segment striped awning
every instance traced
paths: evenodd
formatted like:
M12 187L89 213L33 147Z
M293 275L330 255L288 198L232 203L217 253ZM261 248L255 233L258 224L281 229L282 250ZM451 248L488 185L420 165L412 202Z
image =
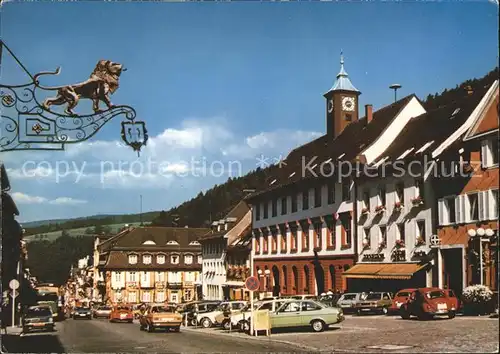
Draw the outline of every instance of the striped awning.
M226 286L235 287L242 287L246 284L242 281L227 281L223 284Z
M359 264L354 266L343 273L342 275L347 278L382 279L395 279L402 280L411 279L415 273L426 267L427 263L423 265L415 263L393 263L391 264Z

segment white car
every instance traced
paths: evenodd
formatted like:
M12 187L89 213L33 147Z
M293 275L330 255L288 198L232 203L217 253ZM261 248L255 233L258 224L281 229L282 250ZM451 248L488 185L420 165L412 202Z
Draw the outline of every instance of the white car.
M248 330L248 320L251 316L250 306L247 306L240 311L233 314L231 314L230 318L225 320L226 321L222 323L224 328L229 328L229 324L232 327L238 328L241 330ZM277 299L273 300L261 301L254 304L254 310L269 310L270 312L274 312L288 299Z
M222 302L216 310L209 312L201 314L197 324L205 328L209 328L215 325L219 325L222 324L217 322L217 318L221 318L219 315L223 314L225 310L230 310L231 312L235 311L239 311L247 305L247 301L232 301L228 302Z

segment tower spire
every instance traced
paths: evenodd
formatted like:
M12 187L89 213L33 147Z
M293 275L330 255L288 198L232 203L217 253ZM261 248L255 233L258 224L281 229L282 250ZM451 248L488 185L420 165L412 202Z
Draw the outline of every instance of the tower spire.
M331 92L332 91L347 91L360 92L353 85L350 80L348 75L344 68L344 59L343 50L341 50L340 55L340 70L336 77L337 79L335 83L332 87L327 93Z

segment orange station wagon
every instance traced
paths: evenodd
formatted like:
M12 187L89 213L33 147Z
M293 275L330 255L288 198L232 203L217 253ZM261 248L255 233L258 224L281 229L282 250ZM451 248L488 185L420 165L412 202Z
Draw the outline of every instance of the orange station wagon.
M401 305L400 310L400 314L403 319L409 319L412 315L417 317L422 320L427 319L431 319L436 316L447 316L451 319L455 317L457 309L457 303L456 298L450 297L447 291L439 288L420 288L413 291L410 295L406 303Z
M182 315L176 311L176 307L174 306L160 304L148 306L146 310L139 320L140 324L140 330L145 330L149 332L153 332L156 329L160 328L168 330L172 329L176 332L179 332L182 322Z
M109 317L109 321L112 322L124 322L133 323L134 315L131 307L126 305L114 305L113 308Z

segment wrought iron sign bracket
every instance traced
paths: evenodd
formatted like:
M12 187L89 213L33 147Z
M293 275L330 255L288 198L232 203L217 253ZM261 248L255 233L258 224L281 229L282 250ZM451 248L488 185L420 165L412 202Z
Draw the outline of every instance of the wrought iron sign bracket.
M4 48L19 66L31 79L29 83L14 85L0 84L0 152L27 150L64 150L66 144L80 143L93 137L108 121L117 116L123 115L125 120L121 123L122 127L121 136L124 142L139 154L142 147L146 145L148 138L145 122L136 120L136 112L132 107L124 105L113 106L108 96L116 91L119 86L118 80L122 72L126 70L120 64L105 60L100 60L97 64L95 69L88 80L78 84L56 87L46 87L41 85L38 78L43 75L57 75L61 72L59 68L53 72L43 72L33 75L29 72L4 42L0 40L0 59ZM90 114L76 114L73 110L81 98L92 100L94 112ZM54 98L46 98L42 103L40 97L54 91L58 94ZM52 110L52 106L66 106L63 113ZM99 105L103 101L106 105L107 110L100 110Z

